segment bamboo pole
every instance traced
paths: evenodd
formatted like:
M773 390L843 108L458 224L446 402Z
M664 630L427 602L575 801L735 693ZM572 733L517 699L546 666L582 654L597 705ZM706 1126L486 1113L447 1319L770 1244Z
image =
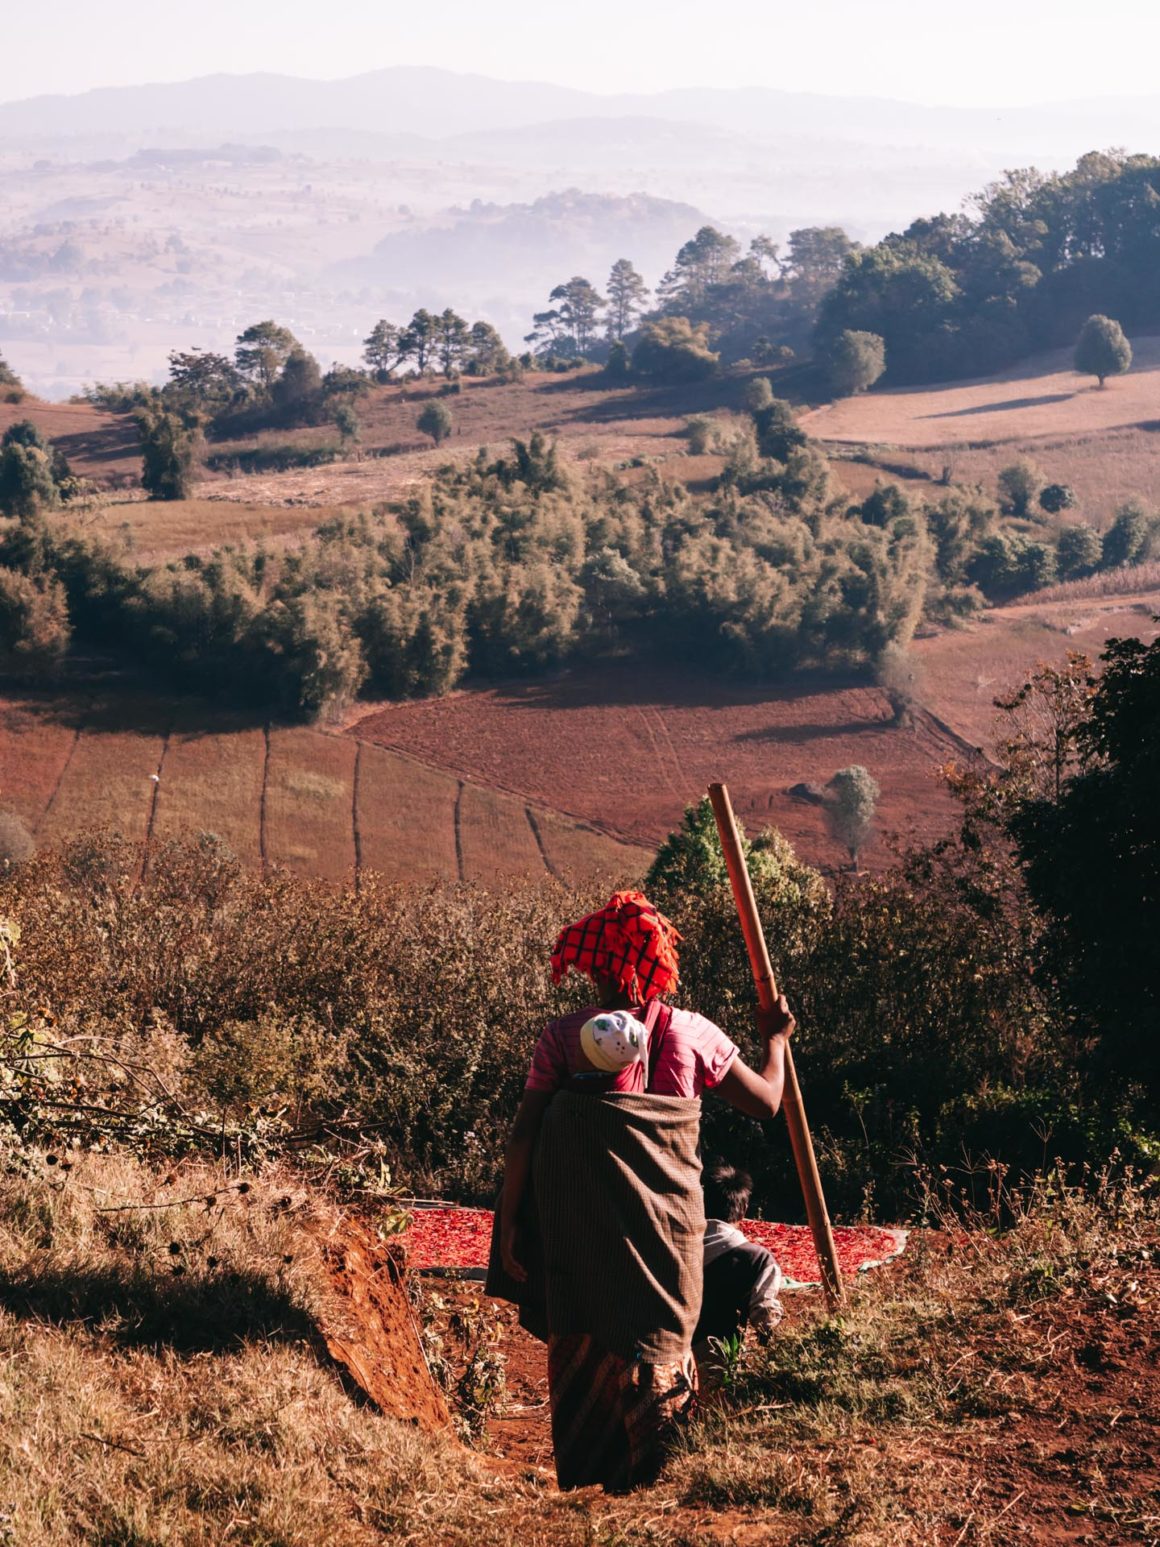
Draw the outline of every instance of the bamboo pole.
M845 1295L831 1227L791 1049L787 1041L785 1053L785 1079L782 1105L785 1113L791 1145L828 1302L833 1309L845 1304ZM717 822L722 848L755 981L760 1009L767 1012L776 1009L779 996L728 791L723 783L709 785L709 796Z

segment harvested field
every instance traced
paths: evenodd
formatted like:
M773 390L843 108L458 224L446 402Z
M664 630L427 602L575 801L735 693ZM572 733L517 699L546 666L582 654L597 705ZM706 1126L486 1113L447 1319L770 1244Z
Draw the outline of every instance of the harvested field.
M144 563L223 545L236 545L305 534L338 513L342 507L283 503L263 504L217 496L169 502L164 501L130 500L101 506L71 522L80 530L125 540L133 557Z
M495 789L469 784L463 787L457 819L465 879L487 883L506 877L543 873L545 862L526 810L519 802Z
M173 735L167 748L153 827L153 842L186 837L198 832L212 833L226 843L245 862L256 865L261 859L260 825L265 757L265 737L259 729L220 735L205 733Z
M342 882L360 871L375 871L391 881L430 881L464 878L484 883L548 873L582 882L599 873L623 879L639 875L650 855L549 808L533 810L520 798L474 784L369 742L304 727L255 727L204 711L199 725L193 708L126 692L119 715L115 698L78 693L51 703L13 698L0 702L0 807L21 817L42 848L89 829L106 828L143 847L212 832L247 864L284 866L301 874Z
M36 831L39 844L52 844L78 831L108 828L135 843L146 844L157 790L152 775L163 769L166 741L164 737L92 730L81 734Z
M461 872L456 839L456 816L460 782L438 770L422 767L370 743L360 743L357 808L361 867L394 878L423 882L443 878L458 878Z
M1025 601L989 611L975 624L916 641L914 647L923 675L922 691L926 705L974 745L992 749L996 716L993 700L1019 686L1039 662L1060 662L1068 650L1082 651L1095 659L1112 636L1135 636L1150 642L1160 631L1154 617L1160 610L1160 591L1138 597L1078 598L1060 601Z
M76 730L39 715L19 701L6 701L0 709L0 808L16 812L33 831L40 824L53 798L76 745L78 734Z
M337 881L349 880L355 869L353 822L353 780L357 748L352 744L306 728L272 728L268 734L269 749L262 812L263 858L267 863L281 865L299 873Z
M800 782L823 782L837 769L858 761L869 767L883 786L882 829L925 838L944 830L952 805L936 779L936 766L963 751L959 741L926 720L907 730L894 726L885 698L875 689L855 681L801 684L778 691L675 670L605 669L572 671L552 681L461 692L439 700L385 705L357 719L351 732L408 753L466 780L511 792L532 803L564 810L577 821L598 824L622 840L650 849L680 820L683 808L718 777L729 781L738 810L751 828L773 822L813 861L837 865L842 855L826 833L817 807L790 797L788 788ZM880 841L868 853L869 863L885 862L887 849Z
M922 388L898 388L840 400L802 415L800 423L810 435L820 440L913 448L953 447L990 442L1013 442L1045 437L1078 436L1152 423L1160 417L1160 337L1133 339L1134 363L1130 374L1110 380L1102 391L1091 378L1079 375L1072 366L1070 350L1059 350L1035 357L991 378Z

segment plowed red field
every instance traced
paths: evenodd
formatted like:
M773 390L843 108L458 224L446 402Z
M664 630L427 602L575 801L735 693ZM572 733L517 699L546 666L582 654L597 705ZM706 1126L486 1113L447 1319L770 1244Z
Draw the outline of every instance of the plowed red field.
M961 743L925 716L913 728L897 728L883 694L857 682L791 686L777 693L715 677L666 670L577 670L551 681L456 693L440 700L385 705L357 720L353 734L399 750L469 781L556 808L632 843L653 849L713 780L726 779L740 814L750 829L773 822L812 861L837 864L843 856L826 833L819 808L789 796L788 789L799 782L822 783L838 769L858 762L868 767L882 785L881 830L926 839L946 829L952 806L936 775L938 765L964 752ZM880 839L867 854L869 862L885 863L889 851ZM524 834L508 833L503 841L523 845Z

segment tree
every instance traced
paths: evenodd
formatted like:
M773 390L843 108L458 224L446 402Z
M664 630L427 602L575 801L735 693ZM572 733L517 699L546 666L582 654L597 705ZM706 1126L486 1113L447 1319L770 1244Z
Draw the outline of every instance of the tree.
M1103 537L1101 568L1107 569L1130 566L1140 563L1145 556L1150 536L1150 523L1143 509L1137 503L1129 502L1120 507L1112 524Z
M646 303L649 291L642 277L635 269L630 260L622 258L616 261L611 269L607 285L607 303L606 336L610 344L617 343L623 344L626 336L633 331Z
M1039 468L1029 459L1022 458L999 471L997 483L1003 508L1008 514L1024 519L1029 515L1043 482L1043 476Z
M848 396L869 389L883 374L886 367L886 346L880 335L869 332L844 329L835 338L829 348L828 369L832 384L839 395Z
M716 373L721 357L710 349L708 341L708 327L704 324L695 325L686 317L673 316L645 324L633 353L632 362L634 370L640 375L666 381L690 381L701 380Z
M1076 503L1075 491L1068 485L1057 483L1049 483L1040 490L1038 498L1040 508L1052 515L1060 514L1063 510L1073 508Z
M453 428L453 420L450 412L443 402L432 400L425 405L417 419L417 428L432 439L435 445L439 446L451 433Z
M860 854L872 830L881 788L863 765L852 765L835 773L825 786L827 797L824 810L830 832L849 852L854 870L858 869Z
M673 267L662 280L657 294L666 312L699 310L709 288L724 281L741 254L737 240L706 224L678 252Z
M20 379L10 366L2 354L0 354L0 391L10 401L19 401L23 393L23 384Z
M686 808L680 827L669 835L661 845L645 878L649 891L674 897L693 895L705 898L730 886L712 806L707 796ZM797 859L792 847L776 829L766 827L750 840L738 820L741 849L759 900L798 920L811 914L825 916L829 906L828 891L820 874Z
M467 338L465 367L472 375L484 375L497 373L511 367L512 358L495 326L485 321L476 321L471 327Z
M39 434L31 445L19 438L19 424L9 428L0 450L0 515L27 516L46 508L55 508L60 502L59 486L54 476L52 450Z
M462 362L467 350L470 336L467 322L448 307L435 319L434 336L437 358L445 376L450 377L455 374Z
M273 387L273 399L278 406L288 409L300 409L317 403L322 395L322 373L317 359L300 346L295 346L287 357L281 373Z
M272 320L268 319L250 326L237 337L235 348L235 364L241 375L268 393L281 372L292 350L301 347L292 333Z
M610 381L624 381L630 373L630 359L626 345L621 341L616 341L611 345L605 367L605 374Z
M1155 961L1160 867L1160 804L1156 797L1156 771L1160 753L1160 640L1148 645L1132 638L1111 641L1076 738L1080 754L1056 795L1051 788L1018 804L1009 820L1031 893L1049 926L1040 949L1044 977L1061 985L1079 1035L1096 1043L1098 1065L1120 1098L1126 1095L1154 1114L1160 1091L1160 1009Z
M49 574L30 575L0 567L0 670L18 677L40 679L54 675L61 665L70 643L71 633L66 593L62 582Z
M187 401L191 406L213 409L219 408L229 402L242 383L242 378L234 362L224 355L196 348L186 352L173 351L168 355L170 375L166 390L166 398L177 397Z
M354 408L350 403L344 402L339 405L334 414L334 421L343 445L354 444L358 442L361 428L358 416Z
M808 227L790 232L788 247L788 261L784 266L789 272L795 297L811 307L816 307L820 300L839 281L847 258L859 249L841 227Z
M399 339L398 350L399 359L411 361L419 375L425 374L431 361L435 355L438 339L438 322L435 316L424 308L420 308L415 313Z
M1057 564L1060 577L1064 580L1083 578L1100 568L1103 552L1103 544L1099 533L1088 524L1081 522L1075 522L1062 528L1057 542Z
M364 342L363 358L369 368L381 379L387 379L400 360L401 333L399 327L383 319L378 321Z
M921 700L923 684L923 670L919 659L906 646L891 641L880 653L875 664L876 681L890 703L896 724L905 724L910 721Z
M169 501L186 499L190 496L195 472L202 446L199 428L173 412L143 410L136 417L142 450L142 484L152 499Z
M788 461L792 452L805 446L807 442L807 435L798 425L790 403L774 396L768 379L760 378L748 384L747 401L753 421L760 456L784 463Z
M1101 314L1093 314L1083 325L1076 344L1074 360L1076 371L1097 376L1100 388L1105 388L1107 376L1127 373L1132 361L1132 348L1118 321Z
M542 350L554 351L562 346L570 347L575 354L586 355L594 342L598 314L606 303L587 278L575 276L567 282L556 286L550 293L549 301L556 304L547 311L535 315L533 333L528 336L528 342L537 342Z

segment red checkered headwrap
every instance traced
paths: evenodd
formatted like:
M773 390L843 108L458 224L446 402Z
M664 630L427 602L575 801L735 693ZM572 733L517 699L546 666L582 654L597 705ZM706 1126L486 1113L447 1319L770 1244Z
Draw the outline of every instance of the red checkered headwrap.
M613 978L625 993L646 1001L677 986L679 980L677 946L680 936L672 924L638 891L616 892L605 907L566 927L557 938L551 957L553 981L559 984L570 968L591 977L597 974Z

